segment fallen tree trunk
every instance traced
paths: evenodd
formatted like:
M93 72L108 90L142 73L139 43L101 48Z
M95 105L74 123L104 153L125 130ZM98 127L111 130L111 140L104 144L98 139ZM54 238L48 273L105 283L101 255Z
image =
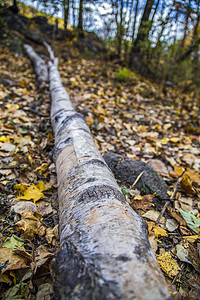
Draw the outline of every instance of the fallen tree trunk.
M42 84L44 82L48 82L48 69L45 61L34 51L30 45L26 44L25 43L24 47L27 54L33 63L34 66L34 70L36 74L36 77L38 85Z
M57 170L60 224L60 239L61 247L52 263L52 272L54 285L55 299L78 299L82 300L99 299L160 299L170 299L166 283L157 263L153 252L148 241L147 232L147 225L144 220L133 211L126 201L111 172L94 144L90 131L83 117L74 110L67 93L61 82L56 61L49 63L50 90L52 103L51 110L51 121L55 136L55 145L52 155Z

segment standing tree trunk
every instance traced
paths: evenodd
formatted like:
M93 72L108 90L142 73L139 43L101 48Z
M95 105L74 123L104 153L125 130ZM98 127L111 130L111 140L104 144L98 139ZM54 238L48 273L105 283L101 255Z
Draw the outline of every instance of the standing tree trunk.
M135 67L136 69L140 69L141 67L142 62L141 61L143 54L142 48L146 39L147 37L148 39L148 33L151 28L149 27L152 25L150 21L149 22L149 18L154 2L154 0L147 0L141 20L137 35L137 36L133 44L130 55L130 63L129 61L130 67Z
M83 29L83 0L80 0L79 5L79 10L78 23L78 27L77 27L79 32L79 36L82 37L84 36Z
M87 124L82 116L75 112L66 91L61 82L57 66L57 61L50 52L53 62L49 63L50 88L52 104L51 109L51 121L55 136L55 145L52 155L57 170L60 223L60 249L52 263L52 270L54 285L55 299L91 300L138 299L153 300L170 299L166 283L157 263L147 237L147 226L144 220L134 212L126 201L111 172L96 147Z
M193 34L190 46L186 49L185 54L184 52L181 56L180 55L176 61L177 62L181 62L188 58L192 52L196 52L198 48L200 43L200 39L198 31L199 26L200 22L200 0L198 0L197 3L197 16L196 23L194 27Z
M63 2L64 16L64 27L65 31L67 29L67 25L69 17L70 0L64 0Z
M133 26L132 39L132 44L134 44L134 40L135 34L136 24L138 12L139 0L137 0L136 3L135 11L134 18Z

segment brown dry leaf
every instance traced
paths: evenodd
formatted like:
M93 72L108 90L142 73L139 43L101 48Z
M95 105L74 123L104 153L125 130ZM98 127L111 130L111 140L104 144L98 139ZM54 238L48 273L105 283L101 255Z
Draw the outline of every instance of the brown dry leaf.
M53 257L54 255L53 253L48 251L43 245L40 245L36 250L36 257L35 255L36 262L42 259L47 258Z
M45 234L46 239L49 244L51 243L51 244L55 245L55 241L54 228L47 228L46 231L46 236Z
M168 170L166 166L161 160L155 159L151 159L147 161L149 162L147 163L150 163L156 172L162 176L166 177L170 177L169 174Z
M178 274L181 269L180 268L178 264L172 257L170 252L164 252L163 254L157 255L156 256L158 263L163 272L167 275L172 278Z
M151 207L152 206L153 206L155 205L151 202L154 195L146 195L142 196L138 195L134 197L131 201L131 207L135 210L143 209L141 210L145 211Z
M188 153L184 153L183 157L182 158L183 161L187 163L187 164L191 166L195 160L195 158L196 158L194 154Z
M173 219L167 219L166 222L166 227L169 232L172 232L176 230L179 226L179 224Z
M168 207L168 210L173 218L182 226L186 226L186 222L181 216L178 212L177 214L175 211L174 212L172 208Z
M192 184L190 178L186 175L184 174L180 183L181 188L185 191L183 192L185 192L190 195L193 194L195 194L196 193L193 187L192 188Z
M51 203L50 203L47 201L40 200L42 201L38 201L37 204L37 213L38 213L43 217L48 215L52 213L53 211Z
M152 235L148 237L149 241L151 246L154 251L155 254L158 248L157 241L157 239L155 237L155 236Z
M142 215L142 216L150 220L155 222L158 218L160 214L158 211L152 210L147 211L145 214ZM165 220L163 216L160 221L161 224L164 224Z
M185 174L186 175L190 178L190 180L198 184L200 184L200 176L199 172L196 171L188 168L187 169L186 171Z
M36 235L42 236L45 234L46 230L45 228L37 218L30 213L28 212L23 212L22 211L21 216L22 219L15 224L17 225L19 230L23 230L24 232L24 237L27 239L31 240Z
M187 243L189 244L189 248L188 255L193 266L198 273L200 273L200 257L198 252L196 248L197 247L194 247L191 243Z
M9 270L10 272L11 270L13 271L15 270L27 268L28 266L29 258L27 261L27 258L23 258L25 257L18 254L16 254L11 248L7 248L1 247L0 250L0 265L1 265L7 261L9 261L5 269L4 267L2 271L3 273Z
M0 150L3 151L10 152L14 152L16 148L16 146L10 143L6 142L2 143L0 143Z

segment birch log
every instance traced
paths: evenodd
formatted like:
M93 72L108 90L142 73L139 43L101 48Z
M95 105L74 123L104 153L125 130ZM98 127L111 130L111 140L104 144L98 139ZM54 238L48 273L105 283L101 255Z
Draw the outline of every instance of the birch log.
M36 74L37 81L39 85L43 83L44 82L48 82L48 70L47 66L45 62L33 49L30 45L26 44L25 43L24 48L27 54L33 63L34 67L34 70Z
M161 272L149 243L147 235L147 225L143 219L135 213L126 201L111 172L94 144L90 131L83 117L74 110L67 93L61 82L56 62L49 62L50 89L52 102L51 109L51 121L55 136L55 145L52 156L56 166L57 173L60 223L60 239L61 247L52 263L52 272L54 287L55 299L88 300L140 299L151 300L172 299L168 291L164 277Z

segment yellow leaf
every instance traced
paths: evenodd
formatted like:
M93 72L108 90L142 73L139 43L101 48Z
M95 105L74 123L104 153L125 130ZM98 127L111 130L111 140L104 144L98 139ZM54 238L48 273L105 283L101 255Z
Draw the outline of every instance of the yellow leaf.
M163 252L165 253L156 256L157 258L158 263L163 272L165 272L168 276L172 278L172 277L177 275L179 273L180 269L179 265L178 264L175 260L173 260L170 252Z
M167 231L162 228L159 226L155 226L153 229L153 231L155 234L157 238L161 236L167 236L168 235Z
M164 145L168 143L168 138L164 138L161 140L161 144Z
M31 184L31 186L27 188L24 192L24 196L19 197L20 199L27 200L33 200L34 202L34 203L40 199L44 197L44 195L40 189L41 187L40 185L35 186L34 184Z
M148 130L146 126L144 125L139 125L138 127L138 131L143 132L148 132Z
M176 175L181 176L183 173L185 169L182 167L175 166L174 171L176 174Z
M179 142L180 138L178 137L173 137L169 139L170 142L175 143Z
M87 116L86 119L88 126L92 125L94 121L93 117L89 116Z
M33 164L33 160L31 156L32 155L29 155L27 156L29 161L31 165Z
M97 107L98 108L94 111L98 114L106 114L105 111L102 106L98 104Z
M23 193L27 188L27 185L25 185L21 183L19 184L14 185L14 189L17 190L21 190L19 191Z
M200 174L194 170L188 168L186 172L185 171L185 175L188 175L190 179L194 182L198 184L199 182L200 184Z
M190 236L183 236L183 239L186 239L187 241L193 243L191 242L195 242L198 238L199 240L199 235L192 235Z
M43 181L40 181L36 186L38 190L42 191L41 192L45 190L45 185Z
M165 124L164 124L163 128L164 130L168 130L172 125L171 123L167 123Z
M1 136L0 138L0 142L4 142L10 140L10 137Z
M47 163L43 163L43 164L35 169L34 172L36 172L40 175L41 175L47 171L48 169L48 164Z

